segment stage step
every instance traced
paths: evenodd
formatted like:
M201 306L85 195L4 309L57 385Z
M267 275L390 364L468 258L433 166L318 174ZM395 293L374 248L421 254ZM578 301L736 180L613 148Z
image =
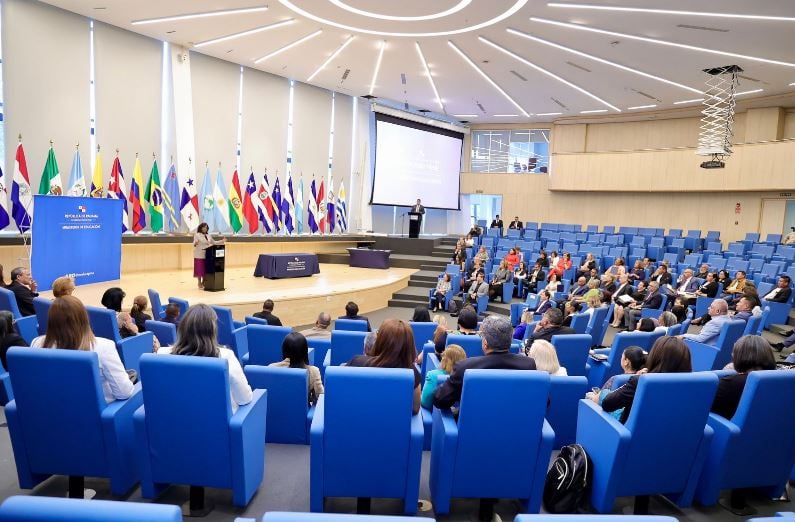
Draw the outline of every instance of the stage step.
M424 301L423 303L410 301L396 300L392 299L388 301L388 307L408 308L411 309L415 308L418 304L423 304L428 305L428 300Z
M436 281L430 281L415 280L410 278L407 284L411 287L419 287L427 289L435 288L436 284Z
M446 267L447 263L443 262L426 262L421 264L419 268L424 271L430 271L438 273L444 272Z
M437 283L439 271L425 271L421 270L421 271L416 272L410 276L410 280L430 282L435 285Z

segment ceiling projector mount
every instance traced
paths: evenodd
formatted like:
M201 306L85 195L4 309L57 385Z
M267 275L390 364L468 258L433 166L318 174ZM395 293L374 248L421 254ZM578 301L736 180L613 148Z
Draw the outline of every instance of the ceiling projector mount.
M700 167L705 169L724 168L725 164L724 160L732 154L733 127L736 103L735 96L739 80L739 74L743 72L742 68L736 65L729 65L720 67L702 70L706 75L705 89L699 139L696 154L711 157L711 159L701 163Z

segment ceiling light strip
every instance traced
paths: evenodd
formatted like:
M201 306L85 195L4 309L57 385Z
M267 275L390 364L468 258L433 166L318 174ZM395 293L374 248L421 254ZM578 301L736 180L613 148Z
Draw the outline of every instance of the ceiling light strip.
M564 113L560 112L551 112L549 113L537 113L536 116L554 116L561 115Z
M516 117L519 115L515 114L494 114L493 117Z
M178 15L131 21L131 25L140 25L165 22L184 20L210 17L230 15L268 11L268 6L260 6L258 7L253 7L203 12Z
M650 104L648 105L644 105L638 106L630 107L629 106L627 110L636 110L643 109L654 108L658 106L655 104Z
M348 5L341 0L327 0L332 4L340 8L361 16L383 20L407 22L408 21L418 21L429 20L446 17L462 10L470 4L473 0L461 0L454 6L444 11L428 15L414 16L400 16L386 15L369 11L362 10Z
M699 98L697 99L683 100L681 101L673 102L674 105L688 104L690 103L703 102L705 98Z
M474 114L455 114L454 117L459 118L475 118L479 116L475 114Z
M580 114L585 114L602 113L609 112L605 109L600 109L596 110L592 110L580 111Z
M491 85L501 94L525 116L530 116L530 114L523 108L503 89L479 67L460 49L451 41L448 41L448 45L463 59Z
M791 67L795 67L795 63L792 63L745 55L724 51L694 46L663 40L622 33L574 24L540 18L532 17L529 19L533 21L562 27L621 37L645 42L703 52L767 63Z
M299 39L269 53L262 57L255 60L254 63L258 64L270 58L288 50L317 36L323 32L322 28L303 37Z
M381 43L379 52L375 67L372 78L369 91L369 95L373 95L374 90L379 72L382 60L386 45L386 41L384 39Z
M526 65L535 69L540 72L557 80L603 104L612 109L618 112L622 110L583 88L549 71L497 44L479 35L478 39L483 42L508 55Z
M762 92L763 92L764 89L759 88L761 89L757 89L740 92L735 93L735 97L737 96L741 96L751 94Z
M355 35L350 35L341 45L309 76L306 81L311 82L314 77L319 73L335 58L355 39Z
M294 23L295 19L289 19L283 21L253 29L240 32L217 38L200 42L194 45L195 48L199 48L218 43L255 34L273 29Z
M562 50L608 65L618 68L622 70L671 85L699 94L704 91L682 84L629 67L586 53L534 36L511 28L505 30L511 34L518 36Z
M757 20L780 21L795 21L795 17L788 17L727 13L706 12L679 10L611 6L587 4L561 3L556 2L547 2L548 7L555 7L579 9L601 10L627 12L633 12L655 14L664 14L694 16L748 19Z
M437 103L442 111L444 112L444 106L430 71L428 64L420 47L419 43L415 41L415 47L417 52L424 67L425 71L433 90Z

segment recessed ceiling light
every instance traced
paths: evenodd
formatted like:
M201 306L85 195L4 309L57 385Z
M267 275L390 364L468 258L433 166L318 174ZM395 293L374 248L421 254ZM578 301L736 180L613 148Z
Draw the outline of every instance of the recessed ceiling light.
M272 57L290 49L321 34L323 29L318 29L318 30L303 37L280 48L273 51L254 61L255 64L258 64Z
M592 110L580 111L580 114L602 113L608 112L608 110L606 109L601 109L597 110Z
M560 112L551 112L549 113L537 113L536 116L552 116L561 115L564 113Z
M475 114L454 114L453 116L457 118L476 118L479 116Z
M266 31L294 23L295 19L289 19L283 21L268 25L240 32L217 38L200 42L195 45L194 47L198 48L221 42L230 40Z
M360 33L383 36L408 37L425 37L448 36L474 31L496 24L513 15L527 4L530 0L517 0L512 7L501 14L491 19L478 24L458 29L446 31L413 33L380 31L359 27L342 24L316 15L298 7L291 0L278 0L282 5L300 15L320 23L356 33Z
M626 110L634 110L652 108L653 108L658 106L655 104L648 104L650 105L646 105L630 107Z
M746 95L751 94L762 92L763 92L763 89L759 88L761 89L757 89L740 92L735 93L735 97L738 96Z
M537 37L514 29L509 28L506 32L519 36L559 49L609 65L631 73L655 80L700 94L702 91L670 80L641 71L635 68L628 67L596 56L586 53L546 40Z
M795 86L795 82L791 83L790 82L789 86Z
M618 112L622 112L619 108L602 99L590 92L547 70L501 46L479 35L478 39L483 42L495 48L517 60L559 81L600 102Z
M493 117L516 117L519 115L515 114L494 114Z
M444 11L432 14L419 16L397 16L385 15L369 11L358 9L348 5L340 0L327 0L331 3L340 8L362 16L384 20L399 21L403 22L428 20L440 18L451 15L462 10L470 4L473 0L461 0L454 6Z
M786 62L745 55L683 44L669 41L651 38L605 30L581 25L562 22L540 18L530 17L531 21L539 22L568 28L581 30L642 41L646 42L698 51L767 63L791 67L795 67L795 63Z
M430 71L428 64L420 47L419 43L415 41L415 47L421 61L424 67L425 71L433 90L437 104L444 113L444 107L436 86Z
M380 48L376 63L371 82L369 91L369 95L373 96L374 88L376 83L382 60L386 44L386 41L381 41Z
M461 50L451 41L448 41L448 45L456 51L459 55L463 59L491 85L522 113L525 117L531 115L526 111L503 89L476 64Z
M268 10L268 6L262 6L258 7L253 7L204 12L177 15L140 20L136 20L131 22L132 25L140 25L163 22L181 20L229 15L250 13L259 12L263 12Z
M697 99L683 100L681 101L673 102L674 105L686 104L698 102L703 102L704 100L703 98L699 98Z
M581 9L604 10L614 11L633 12L657 14L664 14L731 18L780 21L795 21L795 17L785 17L761 15L738 14L709 12L659 9L628 7L610 6L586 4L578 4L550 2L547 5L551 7L557 7Z
M320 72L338 55L354 40L355 36L351 35L314 71L306 81L311 82L314 77Z
M105 6L96 6L98 7L93 7L94 10L105 10L108 8Z

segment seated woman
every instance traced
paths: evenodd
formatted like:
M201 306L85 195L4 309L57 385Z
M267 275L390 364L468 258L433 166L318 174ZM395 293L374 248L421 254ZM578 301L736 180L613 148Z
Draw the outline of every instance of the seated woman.
M472 247L474 244L474 239L472 234L470 233L468 233L465 239L465 246L468 247Z
M466 353L462 347L455 344L447 346L441 358L439 368L430 371L426 373L425 382L422 388L421 399L421 406L428 410L432 410L433 406L433 396L438 384L438 377L451 374L456 363L467 358Z
M217 315L211 307L205 304L197 304L190 307L180 322L177 328L177 341L173 346L159 348L157 354L171 354L175 356L191 356L221 358L227 360L229 371L230 398L233 412L240 406L247 404L253 399L253 393L244 374L241 366L233 351L217 344Z
M529 323L533 322L533 311L527 308L522 314L519 323L514 330L513 339L521 340L524 339L525 334Z
M67 295L54 300L50 307L46 334L35 338L31 343L31 347L72 349L97 352L100 376L105 402L128 399L133 393L133 384L131 377L125 369L118 354L115 344L112 340L95 337L90 327L87 312L82 302L75 297Z
M559 280L563 278L565 271L571 268L572 262L570 254L567 252L562 255L554 266L550 268L550 278L553 272L557 276Z
M546 372L553 376L568 376L567 371L565 367L560 366L555 347L548 341L539 339L534 341L529 350L528 356L535 360L537 370Z
M632 299L632 302L625 304L621 304L619 300L613 301L615 302L614 313L614 319L610 326L618 329L623 323L623 316L626 307L634 303L639 303L643 301L647 294L646 284L645 281L639 281L637 288L633 293L629 294Z
M489 300L494 301L498 296L502 301L503 284L513 281L513 272L510 270L507 261L501 261L498 269L494 274L489 286Z
M631 271L627 274L631 282L637 281L641 281L645 280L646 276L646 272L644 268L641 260L636 260L633 267Z
M485 274L483 263L479 259L475 258L473 261L473 265L471 269L461 281L460 288L465 289L469 287L473 282L477 280L477 275L481 273Z
M596 310L602 306L602 301L600 296L596 295L591 295L585 300L586 308L583 312L591 316L592 316Z
M142 295L139 295L134 298L133 304L131 308L130 315L133 319L140 332L146 331L145 325L145 321L152 320L152 316L145 313L148 306L148 300L146 296Z
M717 283L723 285L723 289L726 289L732 282L732 281L727 270L723 269L718 272Z
M409 325L404 321L396 319L386 319L378 330L378 334L370 355L359 355L354 357L348 362L348 366L359 367L403 368L412 370L414 377L414 388L413 413L418 413L420 406L420 394L421 376L414 364L417 357L413 333Z
M165 308L163 322L179 325L180 321L180 316L181 310L178 304L173 303L169 303Z
M16 333L14 325L14 318L12 313L3 309L0 313L0 359L3 369L8 369L6 358L8 349L13 346L27 347L28 343L20 336Z
M66 295L72 295L75 289L75 282L73 278L68 276L64 276L54 279L52 286L52 292L54 298L62 297Z
M135 336L139 333L138 328L130 314L126 312L121 312L117 314L117 320L119 328L119 333L122 339L130 337Z
M509 253L505 256L504 260L507 264L510 271L514 271L515 267L519 264L520 258L515 248L510 248Z
M734 345L732 352L732 365L737 373L722 377L719 381L715 398L710 411L730 420L735 413L740 401L748 375L752 371L776 369L776 363L773 351L767 340L760 336L747 335L740 338Z
M443 277L437 282L436 288L430 300L431 308L435 311L443 311L445 306L445 295L451 288L451 276L449 273L445 273Z
M677 317L674 313L666 311L661 314L658 319L656 328L653 330L656 332L662 332L666 335L669 327L677 325L679 322Z
M319 369L315 366L309 364L308 351L308 344L306 339L301 333L295 332L291 332L285 338L282 345L282 354L283 360L269 365L273 367L298 368L308 370L308 403L311 405L316 403L319 395L325 392Z
M645 370L638 373L692 373L692 368L690 351L684 341L676 337L663 336L656 340L649 354ZM633 375L628 382L605 396L601 404L604 411L609 413L622 408L624 409L619 422L625 423L629 417L637 388L638 380L641 375ZM589 392L586 397L599 404L599 393Z
M546 285L545 290L549 292L552 295L560 290L562 287L558 279L557 274L554 273L550 275L548 284Z
M623 352L620 363L623 373L633 375L638 374L646 364L647 356L643 349L637 346L630 346ZM604 399L612 390L616 376L613 376L603 385L599 393L599 405ZM611 415L617 419L620 419L623 412L623 408L611 412Z
M610 274L616 277L620 276L622 274L626 273L626 267L623 258L615 258L614 264L608 268L604 275Z
M578 268L577 273L577 277L586 276L590 275L590 271L597 268L596 260L591 252L588 252L584 261L582 265Z
M105 291L101 299L101 304L106 308L121 313L123 301L127 294L119 287L112 287Z
M483 265L485 266L485 264L489 261L490 257L487 252L485 246L481 246L479 250L475 256L475 259L480 260Z
M640 318L636 326L636 330L642 332L653 332L657 326L654 319L646 317L648 318Z
M412 322L431 322L430 314L427 307L423 305L417 305L414 309L413 315L411 319Z
M519 264L514 271L514 284L518 287L520 282L526 280L528 275L527 267L526 263L523 261L519 263Z
M689 305L695 305L698 296L713 298L717 296L718 286L717 275L712 272L708 272L705 280L695 292L696 298L689 299L687 303Z
M601 292L601 296L604 301L609 302L612 298L613 293L617 290L617 286L615 280L616 278L611 274L605 274L602 278L599 288ZM625 272L618 277L626 276Z
M549 260L549 266L551 272L554 268L556 268L561 258L556 250L553 250L550 255Z
M678 296L675 300L673 305L671 309L671 313L675 316L677 323L681 323L687 318L688 310L688 298L684 296Z
M543 248L540 252L539 256L536 261L536 263L538 263L540 267L545 268L549 267L550 265L549 259L547 254L545 250Z

